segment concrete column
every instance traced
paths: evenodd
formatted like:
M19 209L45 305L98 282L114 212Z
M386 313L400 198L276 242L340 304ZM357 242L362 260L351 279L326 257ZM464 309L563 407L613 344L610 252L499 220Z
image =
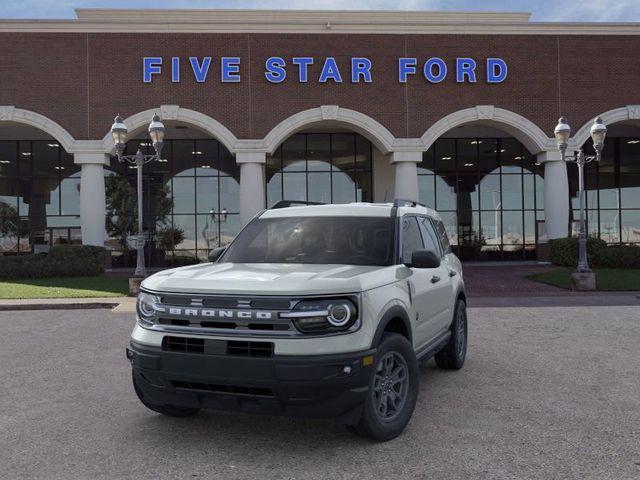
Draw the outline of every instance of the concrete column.
M395 170L395 187L394 198L418 201L418 185L417 164L422 161L422 152L418 151L401 151L391 153L391 162L394 166Z
M106 207L105 187L103 166L109 164L109 156L102 153L75 153L74 162L81 165L80 198L80 208L82 243L86 245L104 246L106 235L105 227Z
M562 161L560 153L553 151L548 152L541 152L537 157L538 162L544 164L544 185L545 221L548 239L563 238L568 237L569 208L569 189L566 162Z
M250 221L254 215L265 208L265 189L264 166L266 159L266 154L263 152L236 152L236 161L240 166L240 215L243 225Z

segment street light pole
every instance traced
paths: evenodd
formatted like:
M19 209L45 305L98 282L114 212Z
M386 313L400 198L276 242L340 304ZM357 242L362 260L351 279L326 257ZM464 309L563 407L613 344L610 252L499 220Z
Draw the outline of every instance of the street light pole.
M116 154L119 162L126 162L135 166L137 173L137 192L138 230L136 238L136 246L137 254L136 267L134 277L145 277L146 273L144 253L145 240L143 226L143 168L144 164L155 160L160 160L164 140L165 128L158 115L155 113L148 128L149 135L150 135L155 152L153 155L144 155L139 148L135 155L124 155L124 152L128 130L122 118L118 115L115 119L114 123L111 128L111 132L116 150Z
M579 255L576 273L591 273L588 262L587 251L587 235L586 216L585 212L586 208L586 201L584 183L584 169L585 165L593 161L598 162L600 161L607 129L600 117L596 118L590 130L596 156L587 156L582 149L578 150L575 154L567 154L566 152L571 132L571 129L565 118L561 117L554 131L558 147L561 153L562 160L576 163L578 170L579 201L580 209L579 232Z
M577 152L575 159L578 169L579 197L580 210L579 231L579 256L577 268L577 272L583 273L590 272L590 269L588 263L587 250L586 246L587 242L586 213L586 208L584 184L584 167L586 163L586 158L582 149Z
M143 226L143 167L145 159L140 149L138 149L135 158L135 163L137 171L137 179L138 231L136 242L137 255L136 268L133 276L140 277L146 277L146 272L144 251L145 239L144 240Z

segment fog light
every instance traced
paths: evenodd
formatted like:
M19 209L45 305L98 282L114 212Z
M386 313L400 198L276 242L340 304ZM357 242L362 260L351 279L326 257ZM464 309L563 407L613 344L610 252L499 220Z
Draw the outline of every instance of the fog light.
M134 355L133 351L132 351L128 348L126 348L126 357L128 360L132 362L133 360Z

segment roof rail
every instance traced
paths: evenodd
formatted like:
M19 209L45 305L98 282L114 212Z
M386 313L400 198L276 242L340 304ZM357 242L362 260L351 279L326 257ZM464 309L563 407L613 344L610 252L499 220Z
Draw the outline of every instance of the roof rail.
M275 203L270 209L278 209L285 208L293 206L300 206L321 205L325 205L324 203L320 202L307 201L299 200L282 200Z
M394 199L393 206L396 207L402 207L411 206L409 207L421 206L427 208L429 208L427 206L419 202L413 200L399 199Z

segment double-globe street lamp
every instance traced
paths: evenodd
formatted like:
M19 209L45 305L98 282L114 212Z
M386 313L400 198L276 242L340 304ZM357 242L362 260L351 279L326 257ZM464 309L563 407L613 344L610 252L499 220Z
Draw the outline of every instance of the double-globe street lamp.
M576 272L582 274L591 273L588 263L586 243L587 245L587 233L585 213L584 168L585 165L593 161L598 162L600 161L605 139L607 129L600 117L596 118L590 130L593 145L596 155L585 155L582 149L572 154L566 154L571 133L571 129L564 117L561 117L554 131L555 136L563 161L568 161L576 163L578 170L579 196L580 210L579 233L579 258Z
M121 116L117 115L111 128L111 132L115 146L117 158L119 162L126 162L134 165L137 170L137 199L138 221L138 233L136 239L137 259L134 277L142 277L146 276L146 272L144 254L144 248L145 240L143 230L143 190L142 173L143 165L148 162L161 159L161 154L165 133L165 127L158 115L155 113L148 127L148 132L151 139L155 154L151 155L144 155L139 148L135 155L125 155L124 153L128 130Z

